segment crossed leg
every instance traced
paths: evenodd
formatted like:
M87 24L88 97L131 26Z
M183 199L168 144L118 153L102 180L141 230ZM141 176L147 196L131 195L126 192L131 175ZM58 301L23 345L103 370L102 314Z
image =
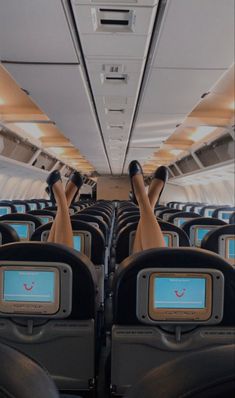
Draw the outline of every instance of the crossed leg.
M53 192L56 200L57 206L57 211L56 216L54 220L47 240L49 242L65 244L66 245L73 248L73 233L72 228L69 211L69 207L74 197L77 192L77 187L72 183L74 182L69 181L66 186L66 191L64 191L63 186L61 181L57 181L53 186Z
M164 182L160 180L155 178L151 183L148 196L145 190L143 176L140 174L136 174L132 179L134 187L135 195L139 205L140 213L140 219L138 224L134 241L133 250L133 254L147 249L159 247L165 247L165 243L163 235L154 213L154 207L157 201L164 184Z

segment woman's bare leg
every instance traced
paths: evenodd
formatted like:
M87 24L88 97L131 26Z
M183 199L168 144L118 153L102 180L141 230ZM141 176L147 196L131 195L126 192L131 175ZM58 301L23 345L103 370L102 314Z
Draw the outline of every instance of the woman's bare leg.
M137 174L132 177L132 180L136 198L138 202L140 211L139 234L136 235L138 240L140 236L142 250L159 247L165 247L165 243L163 235L155 216L147 194L146 194L143 177L141 174ZM140 247L137 240L136 244L134 241L134 247L133 252L135 253L136 248L139 249Z
M139 220L138 225L137 227L135 236L133 245L132 252L135 253L139 252L143 250L142 246L141 237L141 220Z
M67 184L65 189L65 193L67 201L68 207L70 206L73 200L75 195L78 194L78 189L76 185L71 181L69 180Z
M65 193L61 181L57 181L53 186L53 192L56 200L57 206L57 213L54 221L47 241L51 242L64 244L72 248L73 248L73 234L68 205Z
M155 178L153 178L150 184L148 192L148 196L150 204L153 210L154 210L156 204L158 200L160 194L164 185L164 183L162 180Z

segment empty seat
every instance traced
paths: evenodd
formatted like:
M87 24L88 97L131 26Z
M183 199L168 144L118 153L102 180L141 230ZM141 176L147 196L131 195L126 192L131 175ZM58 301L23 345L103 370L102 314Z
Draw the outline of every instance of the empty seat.
M46 398L59 398L59 395L54 383L49 376L47 372L34 361L27 356L16 350L8 346L9 345L0 344L0 356L1 360L0 377L0 396L3 398Z
M234 265L235 265L235 224L228 224L230 225L225 225L218 228L212 231L204 237L201 243L201 247L205 249L219 254Z
M119 265L113 279L113 295L114 315L112 333L111 366L111 386L113 395L124 395L129 387L136 384L143 374L172 360L184 357L186 353L192 353L202 349L234 343L235 312L230 310L235 307L235 279L233 267L219 256L201 249L187 248L159 248L157 249L147 250L129 257Z
M229 222L230 217L235 210L235 207L231 207L225 206L227 207L218 207L213 213L213 217L216 218L220 219L226 222L226 223L230 223Z
M97 300L98 290L96 274L94 266L87 257L76 251L61 245L37 242L28 242L26 243L14 243L0 247L0 266L1 276L4 280L3 295L0 305L0 341L20 350L46 368L53 378L60 390L73 391L90 390L94 389L95 369L96 317L98 305ZM10 307L11 301L5 302L5 297L14 295L17 305ZM28 298L29 306L21 301L21 289ZM47 277L45 282L45 272L51 272ZM42 304L47 300L49 307ZM14 279L17 283L9 283ZM40 296L40 304L36 298ZM42 301L41 297L49 297Z
M53 221L55 217L55 213L52 211L47 210L43 209L39 210L32 210L27 213L35 216L39 218L43 224L45 224Z
M194 218L198 218L199 216L199 214L192 212L187 212L181 211L183 212L178 212L174 213L168 217L168 222L172 223L179 227L180 227L186 222Z
M128 393L125 398L176 398L180 397L197 398L233 398L235 393L235 369L234 356L235 344L218 347L199 351L192 354L187 354L181 358L170 362L151 371L146 375Z
M171 209L167 208L169 209L165 209L158 213L158 217L164 221L168 221L169 217L174 214L178 212L178 210L176 209L171 208L173 209Z
M203 239L206 234L215 229L221 226L226 224L224 221L217 219L209 217L197 217L199 218L194 218L186 222L182 225L182 229L185 231L189 238L192 245L198 247L200 247L202 239Z
M15 229L18 235L21 240L30 240L31 237L35 230L41 226L42 224L41 220L37 217L33 215L29 214L17 213L13 213L15 214L8 214L4 216L1 217L1 222L5 223L11 226Z
M0 217L8 214L15 213L17 212L16 207L11 203L13 202L7 201L0 201Z
M20 200L13 200L12 202L16 208L17 213L25 213L29 211L30 211L30 207L26 201Z
M121 230L117 236L116 241L116 264L120 263L132 253L132 249L136 230L137 228L138 222L135 222L128 225ZM166 246L171 247L177 247L182 246L186 247L191 245L190 244L188 237L184 231L180 228L172 224L162 221L158 221L161 229L163 233L166 245Z

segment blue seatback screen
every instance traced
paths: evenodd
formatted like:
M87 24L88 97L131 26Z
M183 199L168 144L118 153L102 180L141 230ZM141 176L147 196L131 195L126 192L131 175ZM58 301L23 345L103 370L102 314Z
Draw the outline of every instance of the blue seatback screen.
M170 243L170 239L168 235L164 235L164 239L166 247L169 247Z
M81 251L81 236L77 235L75 236L73 236L73 241L74 249L78 251Z
M187 221L189 221L185 218L179 218L177 222L178 226L181 227L181 225L185 223Z
M197 236L196 240L200 242L201 242L205 235L209 232L210 232L210 229L198 228L197 231Z
M18 213L25 213L25 206L23 205L16 205L15 203L14 207L15 206Z
M54 272L50 271L26 271L15 270L11 271L4 271L3 284L3 301L26 302L54 302L55 278Z
M9 207L0 207L0 216L5 215L10 213L10 211Z
M45 208L46 206L44 202L39 202L41 209Z
M208 210L207 212L207 216L210 217L212 217L212 215L214 211L215 210Z
M37 210L37 204L35 203L28 203L30 208L30 210Z
M228 258L231 259L235 259L235 239L229 239L228 246L229 247L228 254Z
M21 239L28 239L29 235L29 225L27 224L21 224L13 223L15 224L10 224L11 227L14 228L18 235Z
M168 308L177 309L181 308L190 309L201 309L205 308L206 302L206 282L204 278L184 278L156 277L154 281L154 308Z
M44 224L49 223L51 221L49 217L39 216L38 217L42 222Z
M222 212L222 216L221 214L223 220L229 220L230 217L232 212Z

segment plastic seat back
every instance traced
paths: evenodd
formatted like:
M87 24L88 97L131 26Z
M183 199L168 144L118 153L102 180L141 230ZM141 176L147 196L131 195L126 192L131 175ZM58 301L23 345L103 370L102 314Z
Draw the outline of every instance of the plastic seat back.
M224 221L217 219L209 217L197 217L199 218L194 218L186 222L182 225L182 229L185 231L188 236L192 245L193 246L200 247L202 239L204 238L204 236L212 230L216 229L221 226L226 224Z

